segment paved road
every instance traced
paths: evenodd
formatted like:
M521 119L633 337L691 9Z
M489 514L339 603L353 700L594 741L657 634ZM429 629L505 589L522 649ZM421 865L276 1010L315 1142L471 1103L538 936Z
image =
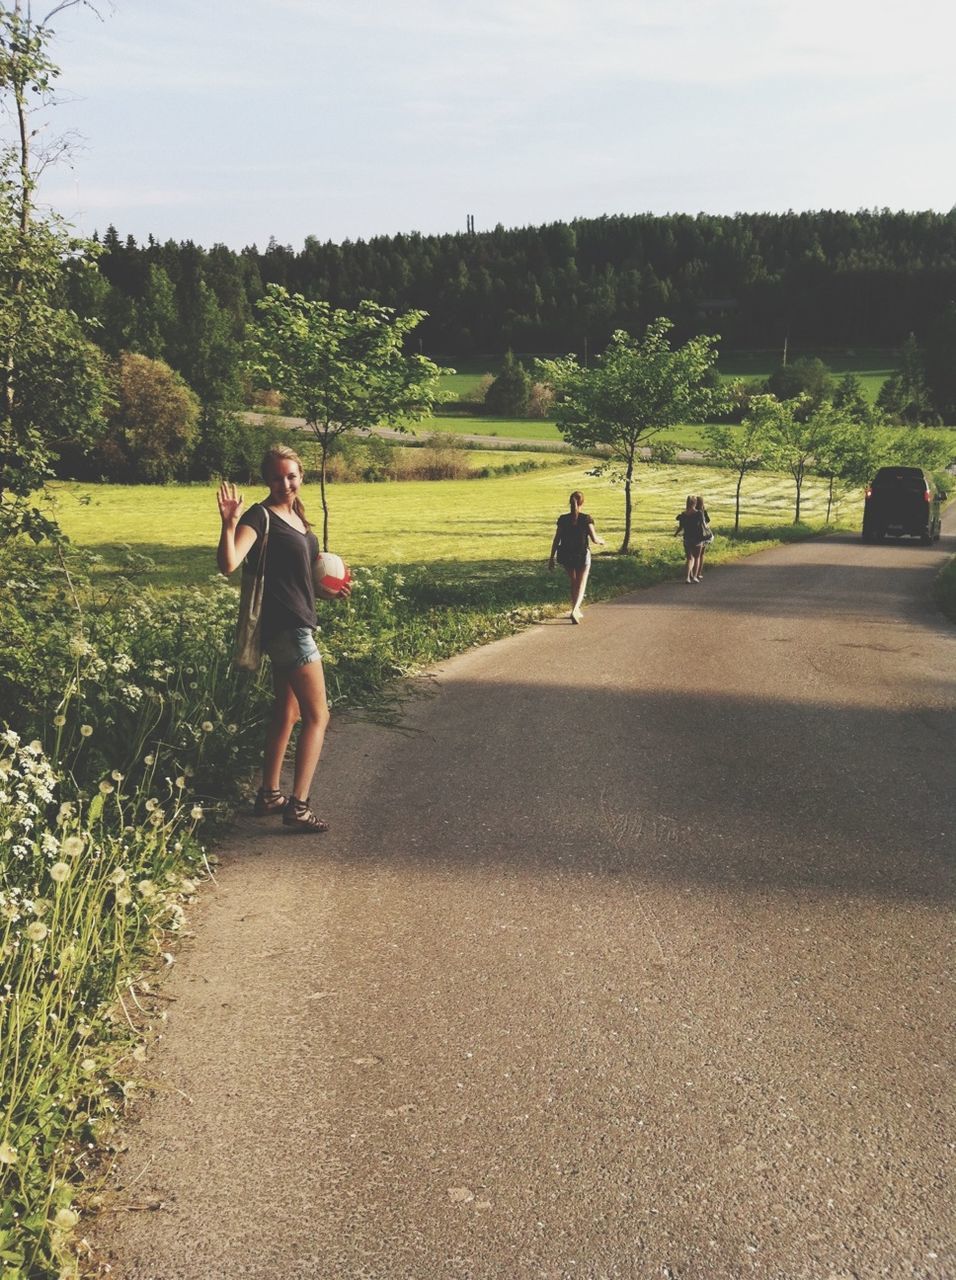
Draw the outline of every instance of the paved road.
M953 1145L951 916L953 889L956 630L932 610L930 582L954 543L952 513L941 550L836 537L777 550L707 574L699 587L676 582L589 610L581 628L557 621L447 663L408 709L405 734L354 723L338 728L328 743L322 803L335 828L316 844L245 822L166 990L177 1000L148 1067L159 1089L131 1133L119 1177L132 1204L161 1199L161 1211L106 1213L93 1233L123 1280L486 1280L954 1277L954 1194L944 1181Z

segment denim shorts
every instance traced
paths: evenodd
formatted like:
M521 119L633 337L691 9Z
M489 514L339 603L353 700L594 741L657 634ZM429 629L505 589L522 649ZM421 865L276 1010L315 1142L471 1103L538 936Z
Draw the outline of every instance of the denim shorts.
M317 647L312 628L300 627L282 631L270 639L264 647L275 669L294 669L321 660L321 654Z

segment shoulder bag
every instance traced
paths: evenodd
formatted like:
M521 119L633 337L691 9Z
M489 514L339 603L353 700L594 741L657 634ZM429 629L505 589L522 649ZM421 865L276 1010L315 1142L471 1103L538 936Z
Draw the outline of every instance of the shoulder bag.
M240 670L257 671L261 662L262 653L261 638L261 616L264 591L266 556L270 524L269 511L262 506L265 522L255 573L243 572L242 577L234 656L234 665Z

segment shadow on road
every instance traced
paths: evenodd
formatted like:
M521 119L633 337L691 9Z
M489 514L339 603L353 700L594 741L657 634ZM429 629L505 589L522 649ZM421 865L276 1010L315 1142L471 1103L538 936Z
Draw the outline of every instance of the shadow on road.
M443 694L440 723L425 704L411 713L421 732L406 747L386 744L380 766L370 754L359 801L348 815L346 839L322 844L321 855L392 866L411 863L468 875L488 865L518 877L543 871L749 891L900 897L938 903L953 897L952 834L956 827L953 769L956 723L946 700L903 711L827 705L812 700L619 691L510 683L496 684L458 682ZM354 781L341 775L334 745L322 770L326 795L347 795ZM315 855L295 846L306 864Z

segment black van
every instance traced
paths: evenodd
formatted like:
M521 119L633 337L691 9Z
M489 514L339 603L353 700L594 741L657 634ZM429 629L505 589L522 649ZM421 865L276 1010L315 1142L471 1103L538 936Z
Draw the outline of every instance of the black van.
M862 536L864 541L880 540L887 535L894 537L909 536L918 537L926 546L939 539L941 527L941 495L937 492L932 480L923 470L914 467L891 466L881 468L867 488L863 515Z

